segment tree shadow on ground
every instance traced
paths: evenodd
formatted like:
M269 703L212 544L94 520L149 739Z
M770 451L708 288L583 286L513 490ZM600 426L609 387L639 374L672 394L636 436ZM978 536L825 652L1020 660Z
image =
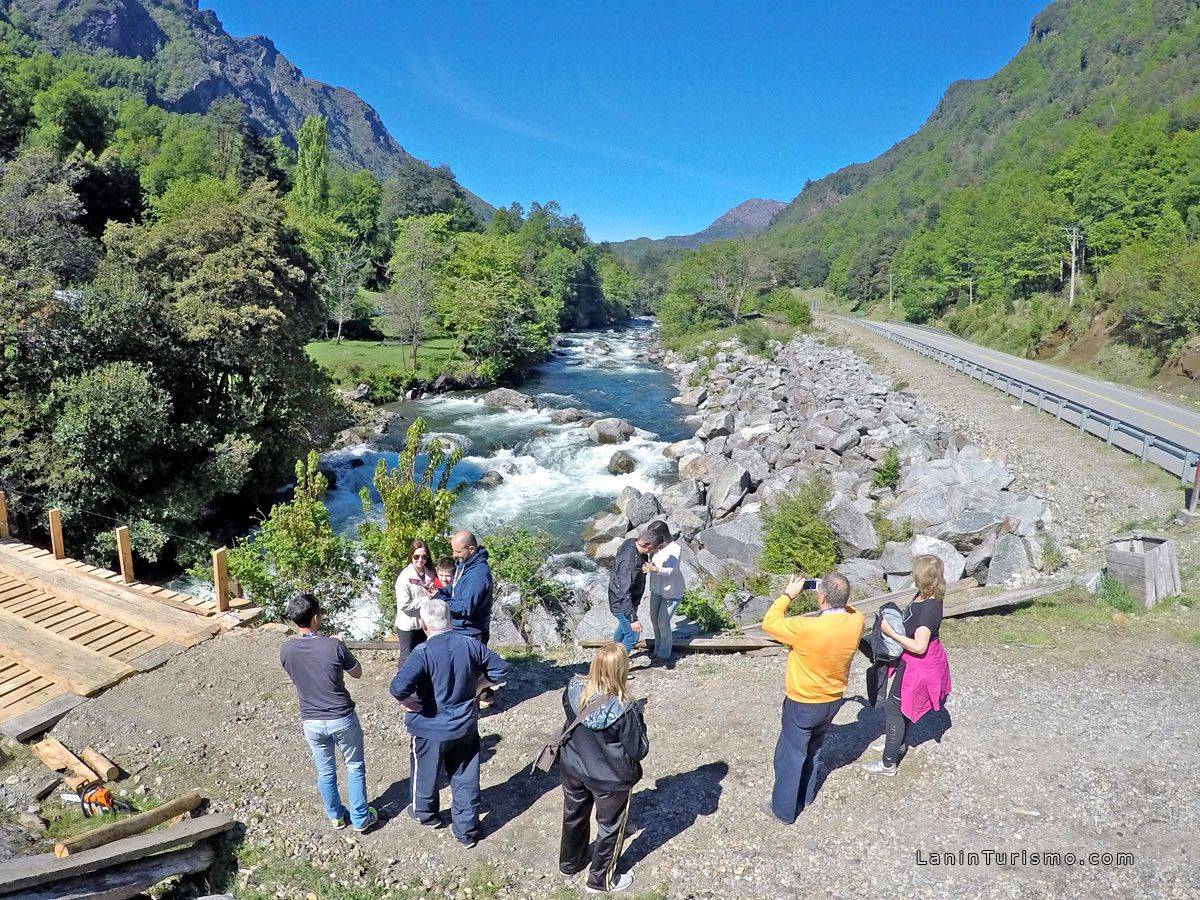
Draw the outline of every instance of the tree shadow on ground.
M630 814L636 824L646 823L625 851L623 868L627 869L638 863L692 826L699 817L717 812L722 789L721 783L730 769L725 761L716 761L699 766L693 770L656 779L654 788L637 791L632 800Z

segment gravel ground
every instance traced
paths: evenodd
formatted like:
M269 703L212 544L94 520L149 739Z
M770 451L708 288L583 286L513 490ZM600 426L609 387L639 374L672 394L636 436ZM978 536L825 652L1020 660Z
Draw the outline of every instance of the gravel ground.
M673 669L638 672L634 689L647 696L652 751L631 808L632 828L623 859L632 864L639 889L671 897L762 897L832 895L1055 897L1104 895L1179 897L1200 895L1200 812L1196 806L1200 649L1171 637L1124 636L1118 625L1055 642L1063 649L956 640L947 626L955 685L947 719L935 716L919 724L919 740L896 778L872 780L858 766L882 721L855 700L847 701L827 741L828 777L816 801L791 828L767 819L759 807L767 796L784 672L783 657L686 657ZM424 830L403 816L360 838L332 834L324 824L290 686L276 662L280 633L261 630L219 637L75 710L54 732L70 746L97 744L138 776L124 785L163 796L200 783L220 808L233 808L248 825L247 839L323 865L333 858L348 864L352 878L397 885L490 863L510 879L505 895L541 897L562 889L555 862L561 804L556 777L530 778L529 762L543 735L560 722L559 688L578 664L571 660L519 662L497 710L483 718L485 838L475 850L461 850L446 831ZM352 686L368 738L369 789L386 815L401 813L408 796L406 742L400 715L385 691L394 666L386 653L363 654L365 677ZM991 850L1133 852L1133 866L1036 867L1031 865L918 866L915 853ZM863 693L863 661L855 661L850 694ZM21 779L42 773L29 763Z
M1095 439L1078 434L1077 430L1029 407L1018 407L1013 399L865 329L826 318L821 323L830 333L848 338L849 345L863 354L877 369L908 384L907 388L947 422L979 444L986 452L1003 454L1017 480L1012 489L1046 498L1055 517L1054 535L1065 548L1079 551L1079 557L1067 559L1073 568L1102 568L1104 540L1136 523L1165 524L1183 504L1183 491L1175 478ZM1196 538L1190 533L1175 534L1185 561L1200 562Z

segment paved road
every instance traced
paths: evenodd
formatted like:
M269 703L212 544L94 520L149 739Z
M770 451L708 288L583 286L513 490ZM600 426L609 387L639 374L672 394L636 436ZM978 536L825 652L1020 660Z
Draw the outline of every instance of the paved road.
M1143 393L1049 365L986 348L945 333L894 323L874 322L838 317L859 327L869 328L913 349L920 351L1032 405L1113 444L1138 455L1189 481L1196 456L1200 451L1200 412L1158 399Z

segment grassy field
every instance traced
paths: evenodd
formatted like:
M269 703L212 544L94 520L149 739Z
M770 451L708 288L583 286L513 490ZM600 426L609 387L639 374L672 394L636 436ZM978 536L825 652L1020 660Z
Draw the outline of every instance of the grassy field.
M409 346L389 342L381 345L378 341L357 341L343 340L340 344L331 340L311 341L306 347L307 354L337 382L348 382L362 379L372 373L392 375L413 372L412 353ZM453 366L466 360L456 349L454 338L430 339L421 345L417 354L417 371L428 376L440 372L448 362Z

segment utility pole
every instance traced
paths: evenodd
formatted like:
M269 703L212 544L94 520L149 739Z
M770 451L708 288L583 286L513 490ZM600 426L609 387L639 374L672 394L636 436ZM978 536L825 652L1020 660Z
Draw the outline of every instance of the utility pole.
M1070 242L1070 270L1069 293L1069 306L1073 306L1076 290L1076 278L1079 255L1082 239L1082 234L1078 226L1073 225L1063 228Z

